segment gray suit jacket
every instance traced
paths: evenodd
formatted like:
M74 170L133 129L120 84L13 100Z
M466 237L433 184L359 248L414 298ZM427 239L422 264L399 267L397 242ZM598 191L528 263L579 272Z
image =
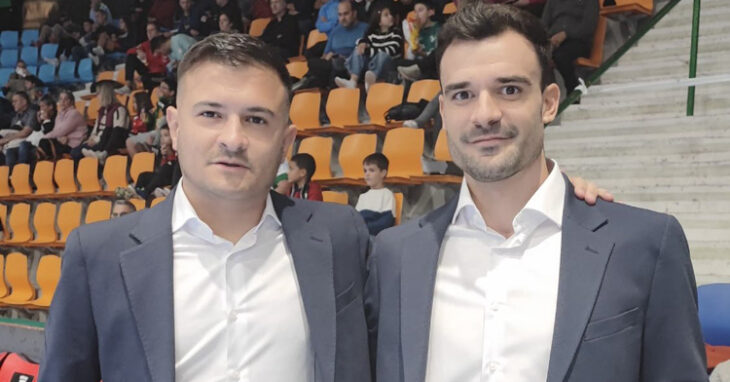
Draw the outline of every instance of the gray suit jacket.
M697 313L695 281L686 240L680 225L673 217L614 203L599 202L592 208L574 197L572 186L568 182L566 189L557 308L547 381L599 382L664 381L707 381L704 350ZM366 300L372 351L377 350L376 377L378 382L424 381L426 370L432 302L440 245L456 210L457 198L422 218L385 231L377 237L371 258Z
M163 382L174 381L173 270L173 247L171 230L172 196L156 207L106 222L79 227L70 236L63 256L61 277L50 311L46 332L46 353L41 366L40 379L47 382L60 381L148 381ZM310 329L310 335L315 361L316 382L353 381L370 381L370 367L362 292L365 279L365 258L369 242L368 232L362 220L354 209L332 204L294 200L272 193L273 202L291 252Z

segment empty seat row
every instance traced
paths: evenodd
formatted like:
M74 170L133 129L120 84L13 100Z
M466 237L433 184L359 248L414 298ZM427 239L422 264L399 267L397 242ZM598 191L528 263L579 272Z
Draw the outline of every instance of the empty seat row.
M7 68L9 67L14 68L16 65L19 58L25 62L28 66L34 66L45 63L49 63L51 60L55 59L58 51L58 44L48 43L43 45L39 48L34 46L25 46L21 49L13 48L4 48L0 53L0 67Z
M26 29L22 31L22 34L15 30L5 30L0 33L0 48L5 49L17 48L19 43L25 46L30 46L38 40L39 36L39 29Z
M56 255L46 255L41 257L35 274L38 290L33 287L29 277L29 260L27 256L17 251L4 256L0 255L0 306L7 306L31 309L48 309L56 289L60 277L61 263L60 257Z

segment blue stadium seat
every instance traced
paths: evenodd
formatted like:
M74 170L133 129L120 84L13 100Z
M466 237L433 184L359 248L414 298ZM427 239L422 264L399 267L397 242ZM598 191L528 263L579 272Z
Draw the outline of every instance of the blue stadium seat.
M4 49L16 49L18 46L19 35L18 32L19 31L8 30L0 32L0 46Z
M33 46L26 46L22 48L20 55L20 59L24 61L28 65L32 65L34 66L38 64L38 49Z
M58 82L63 84L68 83L78 82L78 78L75 75L76 61L61 61L58 72Z
M46 59L55 59L56 57L57 52L58 48L58 44L46 43L48 44L43 44L41 48L41 58L45 60Z
M39 36L39 30L37 29L25 29L22 33L21 38L21 42L23 46L29 46L33 43L38 40Z
M38 78L42 81L47 85L52 84L55 80L55 66L48 64L44 64L39 67L38 74Z
M700 322L705 343L715 346L730 346L730 283L719 283L717 284L708 284L698 287L698 306Z
M38 71L38 67L36 66L27 65L27 69L29 74L38 76L37 75Z
M78 72L78 76L81 82L93 82L95 77L94 76L92 66L92 60L89 58L85 58L79 61Z
M3 49L0 53L0 67L7 68L13 68L16 66L18 58L18 50L14 49Z
M12 68L0 68L0 86L5 86L6 82L7 83L10 76L14 71L14 69Z

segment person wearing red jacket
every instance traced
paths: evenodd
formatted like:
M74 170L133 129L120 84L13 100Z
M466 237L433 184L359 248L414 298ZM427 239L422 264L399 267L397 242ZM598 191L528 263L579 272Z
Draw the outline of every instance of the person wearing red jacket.
M160 81L155 81L155 78L164 78L167 70L166 66L169 61L169 54L171 50L169 38L161 34L155 23L148 23L146 29L148 40L128 50L125 65L125 87L119 90L122 92L129 92L135 88L134 81L134 72L140 73L144 86L148 91L155 87Z

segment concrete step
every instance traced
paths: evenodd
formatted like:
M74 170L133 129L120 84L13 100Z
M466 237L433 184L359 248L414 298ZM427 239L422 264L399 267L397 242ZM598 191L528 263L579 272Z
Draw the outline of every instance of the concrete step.
M632 83L638 80L642 81L659 80L663 80L671 78L687 78L689 71L689 54L681 59L655 60L653 58L651 62L631 62L631 65L619 65L608 70L601 78L601 84L626 83ZM714 53L711 55L702 55L698 56L697 67L697 76L717 74L730 74L730 67L728 67L728 60L730 60L730 51L722 54Z
M678 163L657 161L662 163L657 164L635 163L631 161L617 165L615 159L610 158L594 159L584 158L571 160L563 158L555 157L563 171L572 175L580 176L586 179L621 178L626 178L630 179L640 177L664 178L673 177L721 177L730 176L730 162L726 161L718 163L707 163L687 161ZM548 151L547 156L552 157Z
M658 118L653 116L649 117L645 116L639 117L618 115L612 118L594 119L587 121L564 121L547 127L547 136L598 136L607 136L617 134L629 135L649 130L655 132L668 131L675 131L679 129L725 129L730 128L730 115L695 116L689 117L683 115L676 117Z
M624 106L628 107L661 103L686 101L688 91L688 87L678 87L657 89L655 88L620 88L619 85L595 85L590 87L588 94L581 97L581 105L586 106ZM716 98L721 98L730 94L730 82L724 82L722 83L716 83L699 85L695 87L695 95Z
M571 121L599 119L611 119L617 115L641 117L643 116L664 117L677 117L686 114L686 100L684 101L676 101L658 104L642 105L634 107L618 106L614 106L608 105L604 107L598 108L592 106L574 105L567 109L561 116L561 121ZM716 115L727 114L729 102L728 97L719 98L715 97L706 97L696 93L694 113L697 115Z
M696 160L705 160L709 161L730 160L730 138L686 138L681 141L659 140L598 141L579 143L545 141L545 151L556 158L575 159L588 157L600 160L613 159L619 164L628 160L635 161L641 161L648 160L661 163L676 161L686 161L690 155Z
M688 40L691 36L691 23L669 26L664 26L661 21L654 29L650 31L641 39L641 43L655 42L670 39L687 38ZM730 24L723 22L712 23L710 24L700 22L700 37L716 35L725 35L730 32Z
M689 38L682 38L678 39L673 39L654 42L641 43L629 50L619 61L623 64L630 63L634 60L640 60L679 57L689 57L691 44ZM727 52L730 45L730 40L725 36L713 36L698 39L698 53L703 54L706 52Z
M659 23L657 27L662 28L671 27L679 25L691 24L692 22L693 8L689 1L685 3L681 3L676 6ZM700 16L701 24L704 23L713 24L727 19L726 17L730 12L726 6L722 6L722 3L705 3L703 0Z
M621 129L603 129L590 135L580 134L583 132L560 131L557 129L550 129L546 130L545 140L547 145L552 148L573 147L577 145L590 145L617 142L624 143L628 140L637 141L647 141L668 140L671 145L675 140L703 138L730 138L730 129L719 128L715 127L703 128L694 126L690 127L685 126L672 129L669 127L663 129L639 128L635 130Z

